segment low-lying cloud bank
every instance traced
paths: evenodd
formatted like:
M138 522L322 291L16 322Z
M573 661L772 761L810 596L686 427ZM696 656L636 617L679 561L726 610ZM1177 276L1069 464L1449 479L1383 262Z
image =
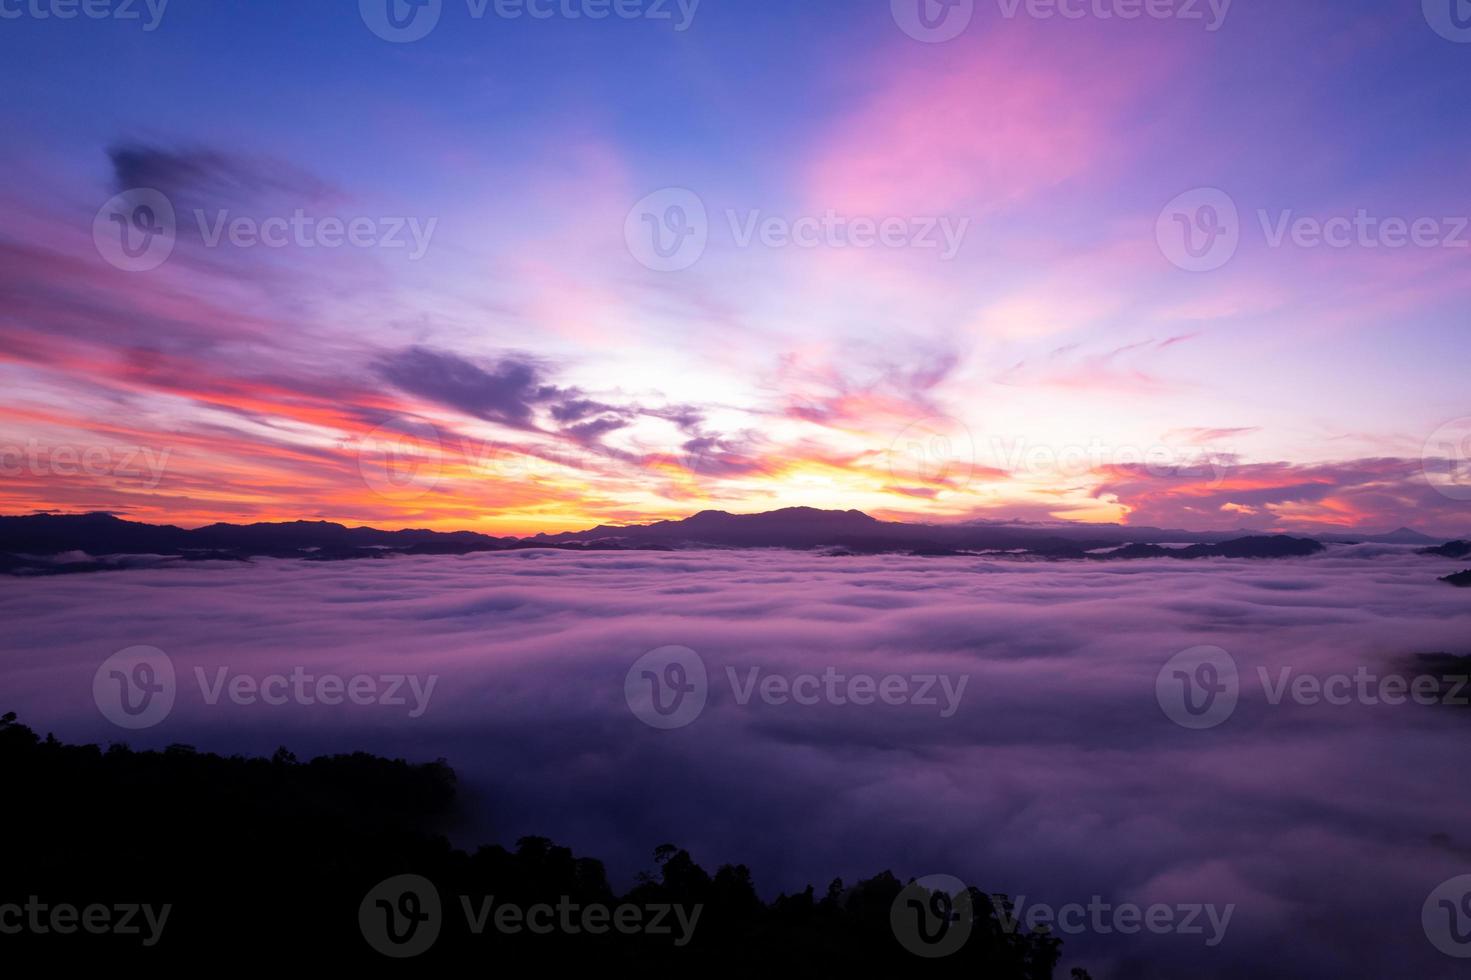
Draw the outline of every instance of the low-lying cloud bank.
M460 771L470 812L457 832L468 841L540 833L608 859L613 875L632 876L655 844L673 840L707 865L743 860L763 884L790 889L892 869L903 876L942 873L1056 908L1072 903L1236 906L1218 946L1206 934L1065 934L1068 961L1086 963L1097 977L1410 975L1448 977L1459 964L1434 950L1420 925L1421 903L1440 882L1471 870L1471 782L1461 761L1471 709L1285 696L1270 703L1283 678L1406 674L1409 653L1471 651L1468 595L1435 580L1455 563L1367 544L1271 563L1219 559L1087 565L751 552L584 554L540 551L331 564L268 561L6 582L0 597L0 708L69 739L268 752L284 742L301 754L361 748L420 760L444 756ZM178 674L173 707L156 726L128 732L106 719L94 699L94 677L106 657L140 644L166 652ZM1224 649L1240 671L1239 702L1217 726L1193 731L1170 721L1156 696L1160 671L1177 652L1203 646ZM709 674L707 704L686 724L660 731L632 711L624 689L638 658L669 646L692 650ZM337 704L303 703L292 676L373 679L372 696ZM384 697L397 676L403 705Z

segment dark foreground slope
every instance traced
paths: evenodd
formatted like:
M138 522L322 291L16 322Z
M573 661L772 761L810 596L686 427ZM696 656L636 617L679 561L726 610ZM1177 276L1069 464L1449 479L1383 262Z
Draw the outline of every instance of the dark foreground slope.
M1053 975L1060 943L1043 935L1007 933L988 897L974 890L954 904L975 906L969 934L952 954L932 960L914 955L899 940L910 918L944 900L884 873L850 887L836 881L823 890L762 901L745 867L723 867L711 876L674 846L654 852L658 870L624 895L612 888L600 863L538 838L522 839L513 852L494 845L469 854L451 847L435 830L455 806L455 776L446 764L413 765L357 753L301 762L282 749L271 759L215 756L179 746L158 753L68 745L36 735L7 714L0 722L0 771L4 780L0 845L0 948L11 958L38 955L36 962L186 967L208 974L218 967L310 965L357 973L392 967L473 967L478 973L575 968L622 975L639 968L684 975L766 972L819 975L851 971L1041 980ZM651 926L658 909L681 909L693 928L681 928L677 915L665 913L661 929L573 931L556 923L598 922L566 909L638 910L642 926ZM552 910L538 924L554 923L546 934L495 926L500 910L510 905L527 912L538 904ZM400 875L418 875L429 887L389 882ZM386 956L413 949L416 939L424 948L410 959Z
M1436 547L1431 547L1419 550L1418 554L1450 558L1465 558L1471 555L1471 541L1455 540Z

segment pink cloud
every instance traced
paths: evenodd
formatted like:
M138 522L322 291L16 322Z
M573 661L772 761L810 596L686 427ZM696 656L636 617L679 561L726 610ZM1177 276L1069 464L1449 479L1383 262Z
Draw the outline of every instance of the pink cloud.
M1125 44L1075 45L1061 57L1056 34L1045 39L1048 57L1022 32L991 34L975 45L942 56L933 51L909 52L877 70L882 84L867 100L828 130L808 167L807 194L814 203L862 214L943 214L959 209L988 211L1018 202L1096 168L1119 151L1121 120L1132 98L1166 71L1171 58L1156 46L1144 57Z
M1407 525L1447 536L1463 535L1471 524L1465 503L1446 497L1427 481L1422 460L1393 458L1361 459L1319 464L1265 463L1246 464L1224 457L1209 467L1194 466L1175 473L1136 465L1108 467L1096 474L1102 478L1092 493L1097 498L1114 498L1128 509L1128 524L1232 529L1244 525L1268 530L1377 532Z

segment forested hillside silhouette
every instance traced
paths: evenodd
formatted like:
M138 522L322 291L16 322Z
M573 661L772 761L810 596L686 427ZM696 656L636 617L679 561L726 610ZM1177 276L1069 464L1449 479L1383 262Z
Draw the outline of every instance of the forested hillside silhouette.
M974 889L959 899L975 909L969 936L956 952L926 959L904 948L890 919L950 898L909 885L887 872L850 886L838 882L763 902L745 866L726 866L708 874L684 851L668 844L655 850L653 870L624 895L612 887L601 864L542 838L522 838L513 851L492 844L469 853L454 848L438 831L456 806L456 775L446 763L414 764L357 753L301 761L283 748L269 758L221 757L178 745L159 752L67 744L35 733L9 714L0 719L0 771L4 778L3 833L0 837L0 903L122 907L140 903L172 909L151 947L138 935L22 930L0 936L0 950L65 963L319 966L394 970L452 966L486 969L570 966L620 971L630 968L692 968L710 972L880 970L1038 980L1054 976L1061 943L1047 936L1004 931L990 897ZM475 904L492 895L497 904L700 905L698 925L681 947L666 935L471 932L460 896ZM441 926L432 945L412 959L391 959L369 945L361 915L375 916L370 891L400 874L432 881L442 905Z

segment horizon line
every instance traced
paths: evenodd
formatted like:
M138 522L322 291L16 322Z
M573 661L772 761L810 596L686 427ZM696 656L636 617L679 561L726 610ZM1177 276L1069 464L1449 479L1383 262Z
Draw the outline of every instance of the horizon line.
M82 517L101 516L150 527L174 527L188 532L217 526L240 527L304 524L327 524L350 530L366 530L394 533L400 531L418 531L437 534L475 534L494 539L524 540L567 534L584 534L603 528L626 529L645 528L666 523L681 523L704 514L718 514L733 517L757 517L793 511L807 511L820 514L857 514L879 523L915 527L957 527L971 525L1044 529L1050 527L1085 530L1090 528L1211 534L1382 536L1408 532L1432 539L1458 539L1462 534L1438 534L1408 525L1384 530L1359 530L1332 528L1317 530L1300 530L1238 526L1234 528L1195 528L1061 520L1042 522L1013 519L964 518L951 521L889 521L855 508L830 509L807 506L792 506L744 513L711 508L699 510L680 518L660 518L638 523L616 524L598 523L581 530L547 532L541 531L520 535L500 535L465 527L447 530L411 525L387 528L365 523L355 524L325 517L266 520L213 521L194 525L152 522L105 509L74 511L40 510L18 514L0 513L0 519L19 519L39 517Z

